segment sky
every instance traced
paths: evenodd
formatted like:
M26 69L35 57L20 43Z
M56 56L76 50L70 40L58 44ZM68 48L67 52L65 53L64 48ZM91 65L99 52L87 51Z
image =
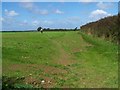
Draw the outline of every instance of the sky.
M105 17L110 16L117 15L118 11L118 3L116 2L2 2L2 17L0 17L0 19L2 23L2 30L4 31L8 31L27 30L35 30L40 26L44 28L68 28L73 28L77 27L80 28L80 26L85 24L89 22L95 21Z

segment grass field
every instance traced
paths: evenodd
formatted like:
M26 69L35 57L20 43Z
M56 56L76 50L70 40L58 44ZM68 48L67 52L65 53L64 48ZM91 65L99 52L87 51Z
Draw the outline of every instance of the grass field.
M3 39L2 44L2 52L3 77L3 87L6 88L117 88L118 86L118 62L117 57L118 49L117 45L105 41L98 38L94 38L86 35L77 31L71 31L69 32L45 32L42 34L38 32L4 32L2 35Z

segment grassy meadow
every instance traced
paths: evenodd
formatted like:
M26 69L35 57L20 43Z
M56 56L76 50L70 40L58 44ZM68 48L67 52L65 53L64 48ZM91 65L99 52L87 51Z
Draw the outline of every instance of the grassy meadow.
M56 31L52 32L45 32L42 34L39 32L3 32L2 35L2 65L3 88L117 88L118 86L118 49L117 45L114 44L110 42L108 42L98 38L94 38L78 31L54 32Z

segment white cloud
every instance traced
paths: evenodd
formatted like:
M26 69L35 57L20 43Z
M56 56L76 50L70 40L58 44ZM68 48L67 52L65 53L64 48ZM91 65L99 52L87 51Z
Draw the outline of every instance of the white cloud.
M44 15L47 15L48 14L48 10L39 10L37 11L36 12L36 13Z
M44 19L43 23L46 24L50 25L53 24L53 21L45 20Z
M55 12L57 14L63 14L64 12L58 9L56 9Z
M5 15L10 16L15 16L20 15L18 13L13 10L9 11L6 9L5 10Z
M31 10L33 7L34 9L34 4L30 2L22 2L21 4L23 7Z
M28 21L26 20L22 21L24 22L20 22L21 27L22 26L24 26L28 25Z
M25 23L27 23L27 20L22 21Z
M43 15L47 15L48 14L48 10L39 8L39 7L34 4L35 3L29 2L21 2L21 4L20 5L24 8L33 13Z
M98 4L97 2L97 7L101 9L108 9L114 6L113 5L113 4L109 2L110 3L106 3L100 2Z
M100 9L93 11L92 11L90 15L91 18L95 19L99 19L105 17L112 15L103 10L98 10Z
M4 18L2 17L1 16L0 21L4 21Z
M17 23L21 26L24 26L35 27L40 26L48 26L53 24L53 21L49 20L39 20L35 19L37 20L33 19L35 20L29 21L26 20L20 21Z

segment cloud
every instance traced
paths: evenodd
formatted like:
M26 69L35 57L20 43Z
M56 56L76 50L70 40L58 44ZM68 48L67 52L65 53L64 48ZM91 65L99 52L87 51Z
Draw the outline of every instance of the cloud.
M24 22L20 22L21 27L22 26L24 26L28 25L28 21L26 20L22 21Z
M21 2L21 4L20 5L24 8L33 13L43 15L47 15L48 14L48 10L44 9L41 9L33 3L31 2Z
M46 27L50 27L50 26L55 24L56 22L53 20L33 20L31 24L31 26L36 27L41 26Z
M97 9L97 10L91 12L90 16L88 16L94 19L98 19L112 15L106 12L107 11Z
M25 20L21 21L22 20L17 20L16 18L10 17L4 17L4 21L2 22L2 26L3 30L28 30L33 29L32 25L33 26L30 21Z
M12 25L16 20L11 17L4 17L3 22L4 24L8 25Z
M21 3L22 7L23 7L27 9L31 10L35 7L33 3L29 2L23 2Z
M4 18L2 16L0 19L0 22L3 22L4 20Z
M97 7L101 9L108 9L114 6L113 5L113 4L109 2L110 3L106 3L100 2L98 4L97 2Z
M35 20L31 23L35 26L39 25L39 21L37 20Z
M41 8L36 5L32 2L21 2L20 4L22 7L35 14L43 15L47 15L51 13L56 14L63 14L64 12L58 9L54 10L55 11L50 11L49 9L49 11L46 9Z
M50 21L53 23L50 24L49 22L47 25L48 27L53 28L72 28L79 27L81 22L80 17L74 16L70 17L66 17L61 19L57 18L59 19L54 19ZM46 24L42 25L45 26L46 26Z
M50 25L53 24L53 21L48 20L44 20L43 23L46 24Z
M6 9L5 10L5 15L13 17L14 16L20 15L18 13L13 10L9 11Z
M47 15L48 14L48 10L43 9L45 10L40 10L36 11L36 13L44 15Z
M55 12L57 14L63 14L64 12L58 9L56 9Z

